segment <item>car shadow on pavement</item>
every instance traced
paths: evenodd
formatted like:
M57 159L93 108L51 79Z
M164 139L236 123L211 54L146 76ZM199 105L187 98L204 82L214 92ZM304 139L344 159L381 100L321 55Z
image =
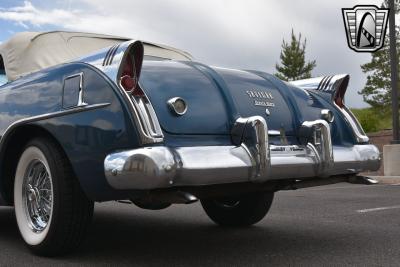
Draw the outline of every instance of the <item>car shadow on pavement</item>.
M227 266L240 265L247 265L252 262L276 262L291 264L295 263L296 257L311 257L315 258L314 253L320 255L345 247L345 236L341 239L329 240L336 235L321 227L319 229L296 227L295 222L289 222L293 225L290 228L276 220L270 222L268 216L260 223L254 226L242 229L228 228L222 228L217 226L209 220L199 205L195 207L176 206L162 211L143 211L133 206L128 206L129 212L121 211L103 210L96 212L91 230L88 237L80 251L72 257L89 262L95 257L97 263L112 264L116 262L120 264L157 265L189 265L205 266L222 264ZM325 259L321 259L323 264Z
M10 255L16 255L13 263L17 264L21 263L25 264L32 260L41 265L52 265L56 264L67 265L73 264L86 265L139 265L176 266L187 265L196 266L223 265L247 265L252 262L264 262L286 264L294 264L296 257L311 257L316 254L320 255L344 247L345 239L335 239L329 240L332 236L328 229L303 229L294 225L290 227L276 219L268 220L268 216L258 225L244 229L222 228L214 225L202 211L200 205L195 204L194 207L182 206L172 207L162 211L144 211L131 205L117 204L100 204L100 208L96 208L92 226L85 241L78 251L70 255L54 259L40 258L32 255L24 245L23 241L19 235L12 207L0 209L0 233L2 237L0 243L0 249L9 251ZM4 255L0 257L1 263L5 260Z

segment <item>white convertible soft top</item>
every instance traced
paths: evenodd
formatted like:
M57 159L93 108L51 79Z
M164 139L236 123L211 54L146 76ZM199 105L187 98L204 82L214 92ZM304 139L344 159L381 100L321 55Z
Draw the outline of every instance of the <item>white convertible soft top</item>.
M76 32L54 31L52 32L24 32L18 33L8 40L0 45L0 69L3 61L6 74L9 82L27 74L49 67L64 63L91 53L106 47L129 40L128 38L106 35ZM192 60L192 56L188 53L171 47L150 43L144 42L144 55L170 59L183 60Z

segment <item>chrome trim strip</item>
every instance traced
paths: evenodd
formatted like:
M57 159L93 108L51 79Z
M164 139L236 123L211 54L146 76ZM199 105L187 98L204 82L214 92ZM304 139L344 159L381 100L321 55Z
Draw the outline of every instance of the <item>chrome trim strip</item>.
M122 89L121 85L119 85L119 89L129 105L132 114L135 122L136 127L138 127L139 137L140 135L141 143L144 144L159 143L164 141L164 136L161 129L158 119L154 110L145 92L143 91L145 98L136 99L128 94L125 90Z
M291 81L290 83L296 86L306 90L315 90L328 93L332 93L336 91L338 87L343 80L348 78L350 76L347 74L336 74L338 75L328 76L324 76L306 79L301 80Z
M107 52L105 56L104 57L103 61L102 66L105 66L107 61L108 61L109 56L111 52L114 48L116 45L114 45L110 47Z
M113 61L115 55L118 49L119 45L120 44L116 45L114 49L110 55L109 56L108 63L107 61L106 65L111 65Z
M358 143L365 143L369 142L369 138L365 133L361 125L358 120L354 115L348 108L345 104L343 108L341 108L334 103L335 107L344 115L346 121L351 127L352 128Z
M32 122L42 120L73 114L87 111L101 108L106 107L110 105L110 103L100 103L98 104L92 104L84 106L79 106L68 109L58 111L34 116L21 119L14 122L8 126L1 137L0 142L0 147L2 147L3 143L8 134L11 133L14 128L23 124Z
M133 98L123 89L118 78L118 71L126 53L129 52L130 48L139 41L134 40L130 40L114 46L110 48L106 48L97 53L87 57L79 59L80 62L84 62L98 68L116 84L129 109L129 111L132 115L134 124L137 128L141 144L143 145L147 144L160 143L164 141L164 137L156 114L149 99L144 91L143 92L145 96L143 102ZM105 57L108 57L104 66L103 64ZM140 84L138 86L142 88Z
M281 134L281 132L277 130L268 130L268 135L275 136L280 136Z

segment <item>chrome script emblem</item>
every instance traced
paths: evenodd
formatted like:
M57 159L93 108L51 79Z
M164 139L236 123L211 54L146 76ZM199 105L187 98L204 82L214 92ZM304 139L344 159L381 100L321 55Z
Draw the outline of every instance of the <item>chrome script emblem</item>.
M249 97L249 98L254 99L254 104L255 106L270 107L275 107L275 104L272 102L267 101L269 100L273 100L274 98L271 92L259 91L247 90L246 92Z
M272 100L274 99L271 93L269 92L261 91L257 91L250 90L246 91L246 92L250 98L259 98Z
M352 8L343 8L342 13L345 26L348 45L351 49L357 52L375 52L383 47L388 18L389 9L383 8L379 8L374 5L358 5Z

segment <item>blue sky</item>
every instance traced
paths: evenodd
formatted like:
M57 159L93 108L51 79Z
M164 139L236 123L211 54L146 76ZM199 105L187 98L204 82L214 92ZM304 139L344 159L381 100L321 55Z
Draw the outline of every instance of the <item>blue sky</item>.
M274 73L276 64L279 60L279 55L283 38L288 40L292 28L307 38L307 60L317 60L317 66L313 72L313 76L318 76L342 73L349 73L351 78L346 99L347 104L352 107L365 107L366 105L357 93L366 83L366 75L361 72L360 65L370 60L371 56L367 53L356 53L348 48L340 8L351 7L357 4L371 4L380 5L381 0L343 0L329 1L313 0L303 1L281 0L277 1L255 0L132 0L5 0L0 0L0 42L6 40L16 32L25 31L38 31L61 30L93 32L118 35L170 45L189 51L197 60L207 64L233 68L256 69Z
M0 19L0 41L6 40L11 36L17 32L26 31L32 31L39 30L37 31L46 30L50 30L53 28L52 25L47 25L43 27L38 27L33 25L29 25L27 29L26 27L16 21L12 21L4 19ZM0 13L5 10L16 7L20 6L24 6L24 0L0 0ZM29 1L34 5L39 7L43 7L48 6L49 3L55 3L52 1L46 1L39 0L35 1ZM46 3L44 3L47 2L47 6Z

